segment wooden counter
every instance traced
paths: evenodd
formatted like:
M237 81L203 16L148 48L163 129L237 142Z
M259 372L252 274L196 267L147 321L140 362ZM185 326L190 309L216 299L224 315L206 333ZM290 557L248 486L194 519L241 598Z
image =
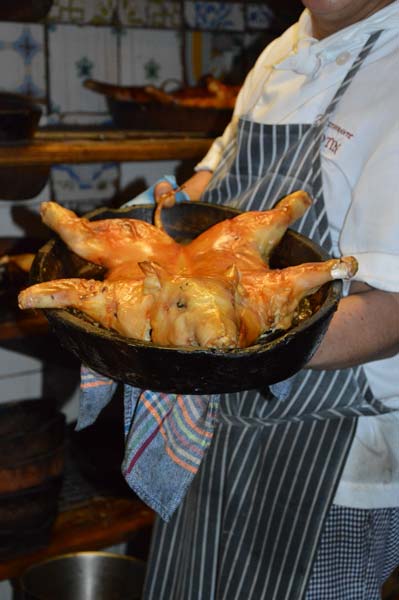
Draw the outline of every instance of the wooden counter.
M174 132L142 132L107 130L85 131L42 131L38 132L32 142L0 146L0 166L40 166L67 163L121 162L161 160L198 160L204 156L214 139L193 134L182 134Z

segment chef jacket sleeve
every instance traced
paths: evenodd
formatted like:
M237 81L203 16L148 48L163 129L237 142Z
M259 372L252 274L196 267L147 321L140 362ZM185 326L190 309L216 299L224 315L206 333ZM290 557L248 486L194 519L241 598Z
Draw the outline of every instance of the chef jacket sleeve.
M340 249L343 255L355 255L359 262L359 268L356 279L367 283L376 288L388 291L399 292L399 130L399 121L376 148L368 160L353 191L352 201L343 226L340 239Z

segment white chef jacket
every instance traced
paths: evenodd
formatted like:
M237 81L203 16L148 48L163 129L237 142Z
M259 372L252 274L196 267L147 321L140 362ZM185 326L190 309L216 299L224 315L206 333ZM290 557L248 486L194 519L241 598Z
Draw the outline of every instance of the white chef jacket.
M336 255L355 255L359 262L359 270L355 278L381 290L399 292L399 4L398 0L368 18L321 40L313 39L310 15L306 9L297 22L263 51L240 91L232 120L222 136L216 139L209 151L195 169L215 169L228 142L235 134L238 118L245 118L264 123L312 123L324 112L350 67L371 33L381 28L383 32L338 105L326 128L321 148L324 195ZM380 416L359 418L356 435L335 498L335 503L356 508L373 508L399 506L399 411ZM394 357L365 364L364 368L374 396L399 410L399 354Z

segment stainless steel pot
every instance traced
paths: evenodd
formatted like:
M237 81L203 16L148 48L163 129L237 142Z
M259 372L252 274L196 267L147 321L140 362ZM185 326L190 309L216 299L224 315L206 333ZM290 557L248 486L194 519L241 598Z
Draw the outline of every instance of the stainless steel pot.
M79 552L58 556L37 564L27 569L20 579L20 585L24 600L140 600L144 583L145 569L145 563L131 557L107 552Z

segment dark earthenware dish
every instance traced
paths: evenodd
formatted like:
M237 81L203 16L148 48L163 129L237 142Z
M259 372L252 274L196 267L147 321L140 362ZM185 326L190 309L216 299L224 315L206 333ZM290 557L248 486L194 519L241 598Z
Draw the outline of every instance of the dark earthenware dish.
M193 133L208 135L220 135L232 118L233 108L200 107L196 106L184 106L171 103L163 103L147 92L145 86L118 86L95 80L89 79L84 82L84 87L104 96L106 102L114 124L117 128L133 130L180 132ZM194 88L186 88L188 92Z
M161 391L179 393L224 393L264 387L282 380L292 375L303 367L314 353L325 333L340 296L341 282L337 281L324 286L318 294L317 302L318 308L311 317L274 339L266 339L248 348L227 350L161 347L151 343L130 339L96 325L72 311L53 309L44 312L52 328L59 338L62 345L77 355L83 363L102 374L131 385ZM33 283L64 277L102 277L101 269L84 261L68 250L60 240L52 239L38 253L32 267L31 277ZM238 214L236 210L215 205L188 202L180 204L163 212L163 223L168 233L177 239L191 239L215 223ZM274 252L272 265L280 267L328 259L326 252L306 237L289 230ZM125 216L153 222L153 206L135 206L118 210L101 209L90 214L89 218L98 219Z
M0 4L0 20L3 21L30 22L35 22L43 20L47 15L50 10L54 0L2 0Z

